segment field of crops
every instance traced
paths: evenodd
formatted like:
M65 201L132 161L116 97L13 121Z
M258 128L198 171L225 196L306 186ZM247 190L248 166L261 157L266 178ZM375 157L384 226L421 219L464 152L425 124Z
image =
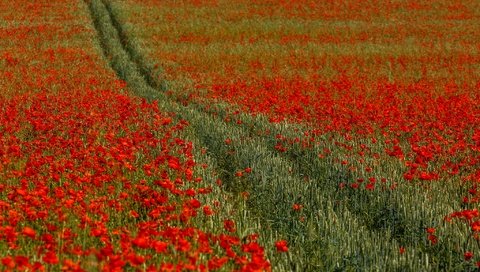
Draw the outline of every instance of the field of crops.
M452 1L406 1L140 0L22 0L0 2L0 268L4 271L474 271L480 267L480 118L480 2L472 0Z

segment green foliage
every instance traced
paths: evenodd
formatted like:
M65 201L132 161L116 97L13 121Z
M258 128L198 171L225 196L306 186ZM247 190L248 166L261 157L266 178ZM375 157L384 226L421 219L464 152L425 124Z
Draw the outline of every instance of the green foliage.
M206 202L217 200L225 201L225 216L231 216L238 224L240 233L254 227L266 249L275 271L404 271L469 270L465 266L461 255L464 249L456 245L457 236L466 235L466 229L458 233L439 222L435 225L449 240L443 241L441 246L432 247L426 238L425 229L441 215L449 213L453 209L443 199L458 199L456 186L444 187L434 185L428 190L401 184L394 190L376 190L372 192L348 187L340 189L340 183L354 178L346 169L333 162L343 158L341 152L329 140L318 138L309 149L296 144L285 152L277 152L275 134L293 138L303 129L299 125L271 124L263 116L255 117L244 114L239 115L242 125L224 121L230 112L228 106L220 104L208 109L200 105L192 104L185 106L164 94L166 83L159 74L153 74L154 66L143 57L145 49L136 41L133 32L126 31L122 18L125 7L119 2L112 3L105 1L93 0L88 2L105 56L119 77L126 81L133 92L142 97L156 100L164 110L176 113L176 118L189 121L186 137L196 145L196 156L209 167L205 169L196 169L203 173L203 178L214 184L217 179L222 179L223 187L215 189L216 199L207 196ZM396 162L386 162L387 167L381 172L391 180L401 180L401 166ZM279 239L287 239L291 246L288 254L275 253L274 242ZM332 154L323 160L317 156L326 148L333 150ZM249 167L253 169L251 173L240 176L234 174ZM298 211L292 209L293 204L300 204L304 207ZM197 222L201 224L208 224L213 228L222 228L210 222ZM400 254L399 247L406 247L405 253ZM198 151L202 148L207 149L205 154ZM249 196L244 200L245 192Z

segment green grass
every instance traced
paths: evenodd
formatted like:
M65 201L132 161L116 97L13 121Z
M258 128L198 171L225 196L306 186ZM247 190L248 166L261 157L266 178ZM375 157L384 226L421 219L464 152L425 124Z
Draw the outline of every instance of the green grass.
M214 222L221 222L221 218L232 218L238 223L238 232L243 235L257 231L275 271L464 271L474 269L463 261L463 251L477 249L475 244L460 244L470 232L442 222L442 216L460 208L458 203L450 201L460 197L460 184L454 181L447 183L433 183L424 187L400 183L395 190L376 190L372 192L347 188L339 189L339 183L354 179L363 173L351 173L347 168L335 162L346 158L346 154L329 140L327 135L315 139L310 148L294 145L286 153L277 152L274 147L276 143L275 135L280 134L294 139L304 127L285 123L271 125L264 116L253 117L242 113L235 118L242 120L242 125L224 121L230 114L229 106L220 104L210 108L194 104L184 106L162 92L166 82L152 74L152 62L144 57L148 48L139 44L131 27L125 26L125 8L120 1L111 3L93 0L89 4L100 39L100 45L112 67L137 95L158 101L163 110L176 113L176 118L187 120L190 124L184 136L196 146L196 157L200 163L207 163L208 169L198 168L204 179L213 185L218 178L222 179L223 187L215 187L215 192L204 199L207 204L219 199L226 207L221 214L209 221L197 222L213 229L222 229ZM384 158L383 162L375 174L379 178L388 177L389 183L402 180L402 165L396 160ZM425 231L426 227L436 227L441 241L436 246L430 245ZM290 252L283 254L274 252L274 242L279 239L289 240ZM252 173L239 178L234 173L247 167L252 167ZM318 154L323 152L324 147L334 151L324 159L319 159ZM293 211L292 206L296 202L305 206L300 212ZM249 197L244 201L241 192L249 192ZM404 254L398 253L401 246L407 248ZM225 144L226 139L232 139L230 146ZM378 50L365 44L367 50ZM201 148L208 150L205 154L200 153ZM379 150L384 147L376 145Z

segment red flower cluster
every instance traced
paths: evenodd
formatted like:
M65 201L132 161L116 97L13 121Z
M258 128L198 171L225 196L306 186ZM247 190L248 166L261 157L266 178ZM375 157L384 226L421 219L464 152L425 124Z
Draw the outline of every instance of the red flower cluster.
M4 67L0 81L0 186L0 247L7 250L0 252L2 270L118 271L127 268L168 271L179 270L209 271L219 269L233 269L241 271L262 271L271 269L264 250L256 241L244 242L234 235L235 223L225 219L225 232L214 233L195 224L199 217L211 215L216 211L201 200L203 195L210 194L213 190L196 175L192 143L182 139L182 131L188 122L175 120L173 114L163 113L156 103L151 103L124 94L125 83L117 80L100 56L97 48L89 42L95 38L93 30L78 26L90 26L87 14L71 1L41 1L9 1L0 3L0 16L6 20L7 28L0 27L0 37L9 37L9 45L0 38L0 67ZM79 47L70 48L61 46L78 43ZM45 14L53 21L46 24ZM75 23L65 23L66 20L79 20ZM48 49L49 44L57 47Z
M156 11L157 22L182 27L181 37L160 33L150 36L143 32L144 19L128 18L148 44L152 44L150 57L156 59L164 68L168 79L182 87L175 97L211 107L213 100L232 104L235 111L223 120L241 125L245 123L235 114L240 110L247 113L265 115L273 123L285 121L306 124L308 128L293 139L278 134L272 147L279 152L286 152L293 146L306 148L329 141L326 145L336 148L317 155L320 160L333 152L346 155L334 161L343 169L352 173L352 180L342 181L341 188L373 190L393 190L401 181L425 186L434 181L464 180L470 187L464 192L463 203L468 204L480 202L480 194L476 187L480 179L480 91L479 48L480 32L468 20L477 21L476 6L471 2L436 1L435 3L411 1L360 4L356 1L272 1L264 0L249 2L232 0L226 2L194 1L174 2L134 1L136 5L143 5ZM198 5L220 16L211 19L212 31L200 31L183 23L185 19L195 15L193 11ZM271 23L271 17L277 21L288 20L291 27L286 25L276 28L241 28L245 21ZM400 175L395 181L377 177L390 174L380 169L393 162ZM471 221L472 231L480 231L480 224ZM338 22L354 22L355 26L338 26ZM224 30L237 23L238 30L230 32ZM450 27L460 22L462 27L455 30ZM185 88L185 77L193 83ZM314 20L323 24L304 24ZM438 241L430 233L432 243Z
M288 252L288 244L286 240L280 240L276 242L275 245L278 252Z
M437 244L438 240L437 236L435 235L436 229L434 228L427 228L426 231L428 234L428 239L432 245L433 245Z
M211 192L199 186L193 177L192 144L174 136L180 132L186 123L173 124L170 116L160 112L157 106L108 91L91 91L83 93L73 92L53 96L45 93L19 96L6 100L0 100L0 123L2 127L0 156L1 160L1 190L7 197L0 202L0 217L4 223L0 228L0 240L13 251L33 243L37 249L26 260L15 256L6 256L3 260L4 265L16 267L33 267L35 263L28 263L37 254L41 257L42 265L63 263L67 266L78 265L70 262L78 257L94 256L100 265L106 269L115 269L130 265L135 267L146 264L153 268L158 261L155 256L162 254L164 260L171 260L156 268L172 265L176 267L201 269L222 267L224 263L231 263L239 267L256 266L267 270L269 266L262 249L256 242L250 242L248 249L234 236L216 235L197 229L190 222L198 215L201 207L207 216L213 212L208 206L203 206L197 196ZM234 220L224 220L226 232L235 232ZM219 252L212 250L218 244L224 251L225 257L217 259ZM178 256L190 256L185 263ZM208 261L202 264L200 258Z
M265 33L248 31L240 36L218 31L202 33L193 32L190 38L184 37L179 40L174 37L156 35L144 38L152 41L152 57L163 62L168 76L173 81L183 79L187 74L194 82L191 87L198 90L190 95L189 99L210 104L212 100L219 100L233 104L245 112L268 115L272 122L286 121L308 123L311 129L305 143L307 147L311 137L321 134L331 134L342 137L346 140L335 144L355 156L374 158L381 155L386 159L392 157L402 161L408 166L403 175L405 180L435 181L465 172L478 181L480 174L473 171L480 162L474 154L480 150L479 107L480 77L475 65L480 59L468 49L478 47L474 40L449 31L451 20L474 17L474 5L453 8L446 2L419 7L414 3L376 5L368 4L359 5L354 1L347 1L343 4L321 2L308 4L303 1L292 3L261 1L245 5L244 1L231 1L227 4L219 3L213 6L202 4L222 15L216 25L226 24L259 16L267 20L274 13L276 18L292 20L319 19L327 20L325 29L310 29L308 34L294 32L298 29L289 29L289 35L276 31ZM367 28L359 34L357 29L328 27L330 21L356 19L366 23L374 18L385 20L396 18L404 23L381 28ZM210 61L206 61L193 50L185 51L175 49L186 43L193 47L213 43L219 44L243 55L227 54L225 50L207 51ZM164 10L174 10L189 16L191 1L179 4L142 1L149 8L156 8L161 15ZM418 54L398 54L394 45L405 44L405 32L418 42ZM351 54L313 54L309 48L317 46L321 51L325 44L342 51L353 50ZM374 153L366 146L358 148L356 142L375 138L372 144L385 146L383 154ZM460 53L440 51L434 44L444 44L446 37L457 37L448 42L458 45ZM282 153L299 139L280 140L274 147ZM365 43L372 47L380 46L382 53L360 54ZM180 24L184 17L165 16L167 23ZM258 44L275 44L283 50L266 50ZM427 20L435 20L435 26L419 28ZM377 186L372 181L363 187L373 191ZM142 29L142 22L131 17L132 22ZM466 32L478 35L478 31L466 28ZM380 135L385 141L376 143Z

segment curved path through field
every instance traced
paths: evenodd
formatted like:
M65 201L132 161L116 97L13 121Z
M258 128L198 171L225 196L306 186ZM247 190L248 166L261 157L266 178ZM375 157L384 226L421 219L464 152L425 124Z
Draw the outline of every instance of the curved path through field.
M425 222L416 222L411 218L418 218L403 205L408 202L410 206L421 205L422 199L405 199L401 192L370 194L364 193L354 194L338 189L342 180L348 179L347 172L333 166L332 162L318 161L317 156L324 147L318 146L306 151L300 148L283 153L274 150L276 142L272 134L296 135L295 125L269 124L260 118L244 116L251 122L241 126L223 121L226 105L219 105L220 111L211 112L203 106L191 104L185 107L162 92L166 84L153 75L149 61L139 54L134 39L127 36L115 14L115 8L109 1L101 0L87 1L105 56L118 77L126 81L131 90L141 97L151 100L156 100L165 111L176 112L177 118L189 121L190 139L196 145L207 149L207 159L213 168L211 172L205 170L204 177L211 180L220 178L230 193L250 192L245 211L241 211L244 224L252 224L254 231L259 232L265 241L287 239L291 246L290 255L270 254L274 270L299 271L360 269L384 271L404 268L414 270L432 269L429 259L442 257L426 253L422 248L422 237L415 234L423 229ZM299 202L309 204L304 208L302 221L292 210L292 205ZM254 172L240 179L235 173L251 166ZM260 126L271 129L271 135L260 135L256 129ZM405 245L410 249L404 255L399 255L398 248ZM321 180L310 181L306 173L312 173ZM229 143L224 142L229 139L240 139ZM411 261L420 255L415 262ZM264 247L274 247L270 244Z

